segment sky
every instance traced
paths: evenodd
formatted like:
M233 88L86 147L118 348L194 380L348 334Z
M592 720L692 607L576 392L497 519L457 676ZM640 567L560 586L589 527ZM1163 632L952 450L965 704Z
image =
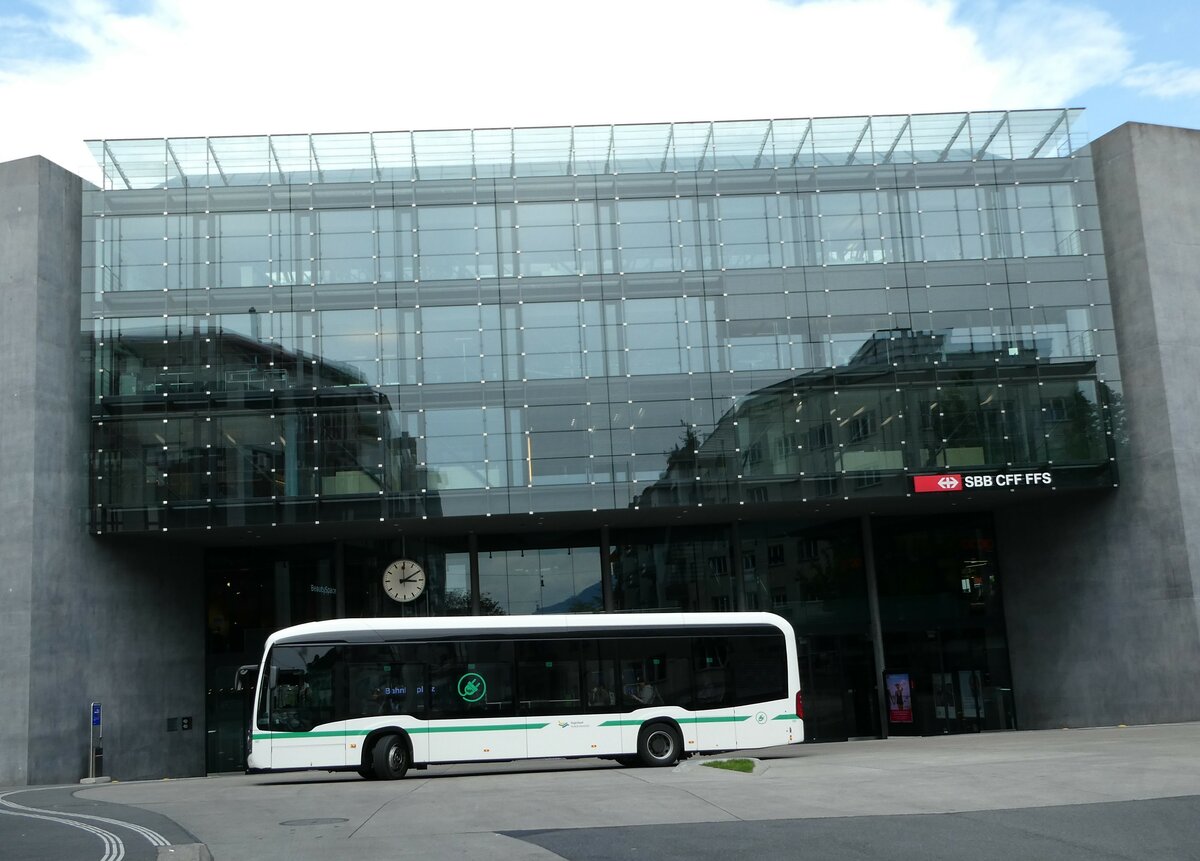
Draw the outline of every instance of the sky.
M0 0L0 162L39 153L95 182L100 174L82 141L90 139L722 120L1084 106L1087 135L1093 138L1128 120L1200 128L1200 8L1198 0L794 0L508 0L440 0Z

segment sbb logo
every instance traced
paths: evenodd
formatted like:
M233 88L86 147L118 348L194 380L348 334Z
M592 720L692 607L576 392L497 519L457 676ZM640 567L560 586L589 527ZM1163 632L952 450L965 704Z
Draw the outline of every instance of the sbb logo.
M950 492L961 491L964 486L961 474L944 474L937 475L913 476L914 492L920 493L937 492Z
M1053 476L1050 471L1036 472L987 474L972 474L964 476L960 474L944 474L913 476L913 488L915 493L948 492L956 492L966 490L1009 489L1023 487L1053 487Z

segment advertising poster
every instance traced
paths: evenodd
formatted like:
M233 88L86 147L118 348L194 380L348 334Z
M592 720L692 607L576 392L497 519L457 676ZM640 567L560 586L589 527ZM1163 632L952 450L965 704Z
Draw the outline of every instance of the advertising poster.
M906 673L885 674L885 683L888 700L888 708L889 722L896 723L912 723L913 719L910 676Z

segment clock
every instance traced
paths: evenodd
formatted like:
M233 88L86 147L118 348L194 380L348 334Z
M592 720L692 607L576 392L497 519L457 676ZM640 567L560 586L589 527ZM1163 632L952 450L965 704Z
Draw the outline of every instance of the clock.
M423 594L426 584L426 575L424 569L416 562L405 559L393 561L384 569L382 580L383 589L388 596L395 601L403 603L412 602Z

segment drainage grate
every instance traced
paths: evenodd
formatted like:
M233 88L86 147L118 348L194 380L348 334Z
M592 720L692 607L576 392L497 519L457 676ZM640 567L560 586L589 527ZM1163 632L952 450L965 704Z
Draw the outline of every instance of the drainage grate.
M303 819L284 821L278 824L284 826L303 826L322 825L337 824L347 822L348 818L314 818L310 819Z

